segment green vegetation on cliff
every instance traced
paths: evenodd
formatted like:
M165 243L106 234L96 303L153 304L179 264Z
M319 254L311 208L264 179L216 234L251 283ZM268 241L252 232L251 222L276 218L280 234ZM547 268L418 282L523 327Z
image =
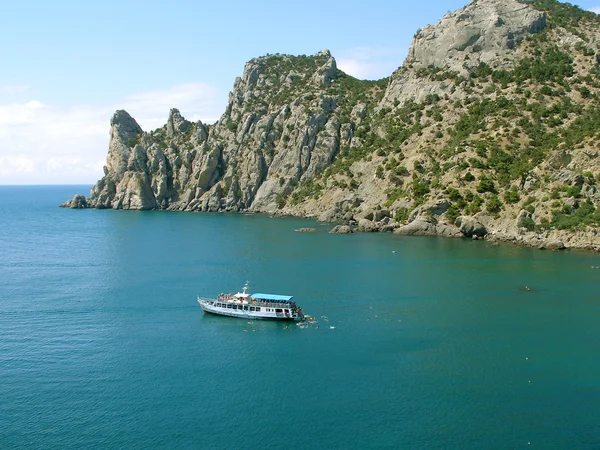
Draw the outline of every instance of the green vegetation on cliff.
M101 207L123 204L122 198L141 196L140 192L129 193L131 172L139 172L135 179L147 183L136 190L154 193L156 207L195 210L248 210L317 216L329 220L364 222L373 222L375 229L399 227L420 216L428 216L424 223L453 225L460 216L475 216L511 235L522 231L547 233L558 230L582 230L600 225L600 193L596 182L600 177L600 22L597 15L559 1L478 0L449 15L439 24L417 32L405 65L382 80L359 80L339 70L328 50L312 56L268 55L251 60L236 81L225 113L215 125L192 124L175 114L165 126L150 133L125 133L126 140L111 147L111 167L98 189Z

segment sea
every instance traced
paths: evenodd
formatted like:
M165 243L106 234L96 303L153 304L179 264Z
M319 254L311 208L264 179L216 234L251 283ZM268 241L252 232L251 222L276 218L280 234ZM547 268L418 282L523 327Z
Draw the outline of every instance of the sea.
M77 193L89 194L90 186L0 186L0 449L596 449L600 448L600 255L582 252L553 252L493 245L484 241L375 234L329 235L332 226L305 219L226 213L199 213L61 209L57 206ZM247 281L252 292L292 295L311 319L301 324L227 318L203 314L196 297L239 291ZM315 227L315 233L294 232L300 227Z

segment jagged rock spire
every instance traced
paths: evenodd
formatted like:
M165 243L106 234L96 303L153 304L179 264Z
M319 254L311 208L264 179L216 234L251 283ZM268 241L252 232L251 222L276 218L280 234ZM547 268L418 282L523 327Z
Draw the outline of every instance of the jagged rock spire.
M130 116L128 112L124 110L117 110L111 119L109 150L107 160L105 171L115 177L119 177L126 171L132 145L132 140L136 140L143 132L141 128L134 118Z
M167 136L172 137L177 132L185 132L191 125L191 123L181 116L180 111L173 107L170 111L169 116L167 122Z

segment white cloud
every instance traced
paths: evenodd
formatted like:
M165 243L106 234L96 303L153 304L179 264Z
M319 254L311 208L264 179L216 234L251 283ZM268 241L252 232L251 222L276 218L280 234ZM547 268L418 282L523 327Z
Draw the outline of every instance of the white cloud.
M218 91L211 85L202 82L177 85L167 89L134 94L126 98L121 107L127 110L138 122L142 128L149 131L165 124L170 108L178 108L186 119L193 121L201 120L207 123L211 123L217 120L224 111L226 104L220 104Z
M102 151L106 155L108 136L109 109L76 107L62 110L52 108L34 100L23 104L0 105L0 184L50 184L91 183L102 174Z
M134 94L115 105L87 106L74 106L66 108L55 108L35 100L18 103L0 104L0 184L93 184L102 176L108 148L110 119L116 109L126 109L146 131L164 125L171 107L176 107L189 120L201 120L206 123L213 123L225 109L225 96L221 99L216 89L206 83L188 83L161 90Z
M600 14L600 6L596 6L598 7L593 7L589 9L591 11L597 14Z
M347 49L340 52L336 59L338 67L343 71L359 79L379 79L388 76L401 65L407 53L407 49L396 47L356 47L358 48Z
M7 95L12 95L21 94L26 92L29 90L29 86L25 85L0 85L0 94Z
M27 123L33 120L40 110L47 108L43 104L37 101L30 101L23 104L18 104L0 105L0 124L13 125L17 125Z

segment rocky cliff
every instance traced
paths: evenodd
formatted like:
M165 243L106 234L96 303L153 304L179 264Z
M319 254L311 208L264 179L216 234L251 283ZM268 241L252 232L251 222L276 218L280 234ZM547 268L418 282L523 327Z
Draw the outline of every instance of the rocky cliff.
M599 37L599 16L556 1L476 0L462 9L445 15L437 25L428 25L415 34L406 62L388 78L377 81L359 81L337 69L335 60L327 50L312 56L269 55L251 60L234 84L225 113L215 125L188 122L173 108L164 127L145 133L126 111L117 111L111 121L111 136L104 177L93 187L89 200L79 198L65 206L123 209L163 209L193 211L250 211L315 217L323 221L344 222L362 231L391 231L407 234L435 234L504 240L547 248L600 247L600 196L596 183L600 180Z

